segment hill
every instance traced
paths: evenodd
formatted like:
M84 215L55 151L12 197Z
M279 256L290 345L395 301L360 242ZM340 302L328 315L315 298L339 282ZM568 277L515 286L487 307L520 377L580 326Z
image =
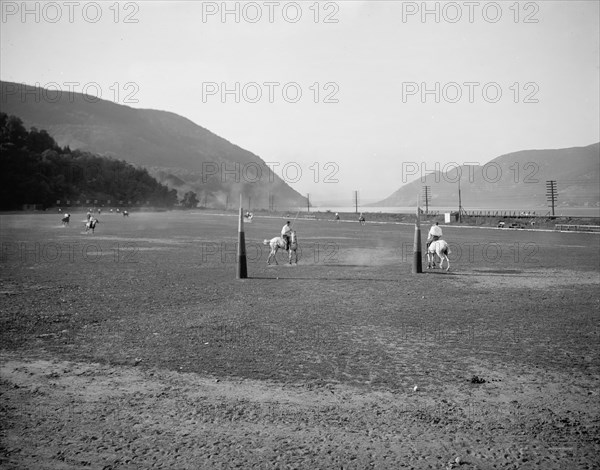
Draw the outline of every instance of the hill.
M79 150L72 150L67 147L61 149L51 136L44 130L39 131L33 127L28 132L19 118L0 112L0 210L12 210L21 208L25 205L46 208L55 204L78 205L98 201L115 205L147 204L156 207L172 207L177 201L176 191L161 184L149 175L146 169L136 168L126 162L99 156Z
M558 200L557 206L598 206L600 199L600 142L588 146L560 149L520 151L500 156L483 165L469 165L453 167L446 172L440 171L432 171L401 187L387 198L371 205L376 206L414 206L423 186L430 186L431 196L429 207L444 207L458 204L458 182L460 178L462 206L466 208L505 208L532 209L547 206L546 195L546 181L557 180ZM415 167L409 167L411 174L421 173Z
M269 195L273 198L275 208L306 206L306 200L269 169L260 157L235 145L187 119L174 113L148 109L137 109L80 94L63 91L60 95L53 91L21 84L2 81L1 85L1 111L19 117L27 127L46 129L59 145L120 159L147 168L151 175L171 188L177 190L180 198L185 191L192 190L198 194L198 199L209 207L220 207L225 200L238 201L240 191L251 199L253 208L269 207Z

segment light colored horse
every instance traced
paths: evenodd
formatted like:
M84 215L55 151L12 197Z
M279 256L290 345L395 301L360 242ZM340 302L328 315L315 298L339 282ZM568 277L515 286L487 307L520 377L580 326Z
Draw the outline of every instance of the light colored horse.
M443 269L443 263L445 259L447 263L447 267L446 271L449 271L450 265L448 256L451 252L448 245L446 241L439 239L441 240L434 241L429 245L427 253L427 269L435 268L435 254L440 258L440 269Z
M281 237L275 237L270 240L265 239L263 242L263 245L270 246L271 250L269 255L267 259L267 265L271 265L271 259L275 260L275 264L278 264L276 258L276 254L279 249L285 249L285 240ZM292 264L292 252L294 255L294 263L297 264L297 238L295 230L290 230L290 236L291 240L288 248L289 260L289 264Z

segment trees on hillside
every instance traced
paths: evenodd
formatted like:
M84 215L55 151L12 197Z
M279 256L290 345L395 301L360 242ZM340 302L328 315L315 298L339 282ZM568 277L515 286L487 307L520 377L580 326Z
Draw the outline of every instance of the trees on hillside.
M176 189L170 190L150 176L146 169L137 168L127 162L103 157L87 152L60 147L46 131L33 128L28 132L18 117L0 113L0 209L17 209L26 204L37 204L47 207L55 204L57 200L84 200L143 201L159 207L172 207L177 201Z

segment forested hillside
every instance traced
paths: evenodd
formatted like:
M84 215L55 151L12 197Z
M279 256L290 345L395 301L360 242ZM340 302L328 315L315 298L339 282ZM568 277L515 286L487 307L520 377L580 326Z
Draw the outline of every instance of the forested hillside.
M112 205L146 203L156 207L170 207L177 203L177 193L152 178L145 169L139 169L126 162L60 146L56 142L45 130L39 130L33 127L28 131L18 117L0 113L0 209L8 210L21 208L24 204L33 204L45 207L52 206L59 201L75 203L98 200L104 204L111 200Z

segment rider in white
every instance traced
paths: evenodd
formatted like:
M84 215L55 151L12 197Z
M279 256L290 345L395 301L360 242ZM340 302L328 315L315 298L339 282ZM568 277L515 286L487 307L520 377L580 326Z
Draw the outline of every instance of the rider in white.
M427 248L434 241L441 239L443 235L441 227L440 228L437 222L436 223L436 224L431 227L428 234L427 244Z
M283 227L281 231L281 236L285 243L285 250L288 250L290 239L291 234L290 233L292 229L291 228L291 223L292 222L288 221L287 222Z

